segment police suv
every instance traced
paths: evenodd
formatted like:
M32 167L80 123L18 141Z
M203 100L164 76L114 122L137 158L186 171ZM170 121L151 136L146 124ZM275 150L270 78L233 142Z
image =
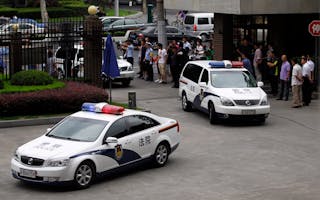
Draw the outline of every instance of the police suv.
M182 99L182 110L189 111L194 108L209 114L210 123L213 124L219 119L235 118L238 119L250 119L257 120L264 123L270 112L270 106L267 99L267 94L260 88L264 84L261 82L257 82L247 69L245 69L242 62L232 61L212 61L204 60L202 61L191 61L186 64L181 74L179 86L179 95Z
M157 116L153 114L140 111L125 109L105 103L83 103L82 110L67 117L52 128L47 130L47 133L21 146L14 152L14 156L11 160L11 168L13 177L26 182L32 182L52 184L67 182L71 182L80 188L85 188L89 186L96 176L102 175L109 170L124 166L146 159L151 159L155 165L160 167L165 165L170 154L178 147L181 137L179 133L179 125L177 121L172 119Z

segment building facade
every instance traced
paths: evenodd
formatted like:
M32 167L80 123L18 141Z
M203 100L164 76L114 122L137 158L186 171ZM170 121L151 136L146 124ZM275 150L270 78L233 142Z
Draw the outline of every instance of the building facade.
M213 12L215 15L214 45L216 50L216 55L217 59L227 59L233 56L233 50L239 43L242 38L249 38L254 43L272 44L279 53L286 53L292 56L297 56L303 54L311 54L315 56L319 39L312 36L308 33L308 24L313 20L320 19L320 0L228 0L171 0L169 1L164 1L165 8L184 10L199 12Z

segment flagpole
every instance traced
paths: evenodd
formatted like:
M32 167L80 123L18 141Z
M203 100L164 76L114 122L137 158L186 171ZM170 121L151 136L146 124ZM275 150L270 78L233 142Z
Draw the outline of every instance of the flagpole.
M109 77L109 103L112 104L112 80L110 76Z

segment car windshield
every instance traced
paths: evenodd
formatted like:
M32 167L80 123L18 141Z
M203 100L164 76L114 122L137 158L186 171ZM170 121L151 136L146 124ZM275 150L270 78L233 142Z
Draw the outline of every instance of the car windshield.
M217 88L240 88L257 87L256 81L255 80L253 76L247 71L212 71L211 74L211 85Z
M74 117L68 117L51 130L46 136L51 137L70 140L79 141L92 142L96 140L99 136L108 123L108 121L99 120L86 118Z

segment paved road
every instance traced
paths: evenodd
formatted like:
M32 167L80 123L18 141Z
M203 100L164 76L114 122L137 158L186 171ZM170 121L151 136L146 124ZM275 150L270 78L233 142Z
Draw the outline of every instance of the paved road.
M286 200L291 199L318 200L320 195L320 158L320 148L319 101L313 101L310 106L299 109L289 108L289 102L271 100L272 108L272 113L265 125L218 124L213 126L209 124L207 116L198 112L185 113L181 110L176 89L172 89L169 85L160 85L136 79L130 88L114 87L114 99L118 101L126 101L128 90L136 90L138 99L138 106L151 109L153 113L175 118L180 122L183 139L181 145L171 157L167 166L159 169L141 168L124 172L117 176L107 177L90 188L82 191L74 191L67 189L59 189L48 187L40 187L24 185L10 176L10 167L9 163L12 153L17 146L38 136L50 126L40 126L0 129L0 193L1 199L66 199L78 200L97 199L172 199L249 200Z

